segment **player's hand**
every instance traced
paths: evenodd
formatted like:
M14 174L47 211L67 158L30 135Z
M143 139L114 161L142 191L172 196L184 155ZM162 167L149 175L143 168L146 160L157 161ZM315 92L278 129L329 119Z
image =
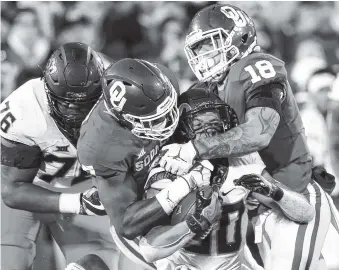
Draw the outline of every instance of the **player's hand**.
M234 184L240 186L241 186L253 192L258 193L265 196L273 198L275 200L280 200L282 196L281 192L283 191L272 181L270 181L261 175L255 174L248 174L243 176L239 179L234 180Z
M210 181L211 173L213 170L213 166L209 161L205 160L201 162L199 162L186 174L179 176L180 177L184 178L187 183L189 186L190 190L204 186L208 186L210 185Z
M229 169L229 166L228 166L224 164L218 164L215 168L216 172L212 180L211 181L211 185L212 187L215 186L220 190L224 183L227 177Z
M160 166L164 168L165 170L174 174L181 175L189 171L190 168L192 167L197 154L196 150L191 142L183 144L172 144L164 146L162 150L166 152L160 161Z
M214 191L211 186L206 186L199 189L196 195L196 209L194 213L186 217L186 222L191 231L197 234L200 239L204 239L208 235L212 228L213 224L219 220L221 216L222 208L222 202L219 197L219 193Z
M97 187L93 187L88 190L80 194L80 215L91 215L91 216L95 215L100 216L107 215L107 214L102 203L101 202L99 196Z

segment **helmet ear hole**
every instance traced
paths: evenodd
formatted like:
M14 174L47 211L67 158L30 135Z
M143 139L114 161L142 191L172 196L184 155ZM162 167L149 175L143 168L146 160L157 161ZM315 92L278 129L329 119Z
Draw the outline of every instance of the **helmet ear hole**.
M241 39L242 43L246 43L248 39L248 34L247 33L241 36L243 37Z
M128 86L132 86L132 84L128 82L124 81L123 80L123 84Z
M114 79L110 79L106 81L106 85L109 85L113 80Z

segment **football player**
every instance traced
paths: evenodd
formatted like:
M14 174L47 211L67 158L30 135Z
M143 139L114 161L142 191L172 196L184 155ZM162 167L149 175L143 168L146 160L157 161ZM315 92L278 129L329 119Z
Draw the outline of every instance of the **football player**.
M117 249L113 241L109 241L108 217L90 217L86 215L107 215L98 199L97 189L93 187L89 176L82 170L77 160L76 145L79 135L80 125L103 92L100 83L103 67L101 60L89 46L81 43L67 43L56 50L51 56L41 78L29 80L5 99L0 106L1 134L1 162L2 202L1 243L2 269L31 269L36 253L36 241L40 226L40 221L37 217L38 213L54 213L52 218L48 219L53 236L68 260L74 260L89 253L94 253L105 258L106 263L115 269L114 265L117 261ZM56 189L61 186L66 189Z
M198 166L182 177L173 182L168 192L146 200L141 200L149 169L155 164L155 160L160 148L173 133L178 123L177 94L180 90L174 74L164 66L142 60L126 58L119 61L107 68L102 78L103 96L96 105L83 124L78 144L78 157L83 168L92 174L95 178L101 200L110 218L112 235L120 250L136 262L151 270L155 267L147 263L138 252L138 245L131 240L148 232L151 228L168 219L168 215L179 201L190 191L183 188L183 192L178 192L189 181L192 188L203 185L205 179L209 179L211 167L208 163Z
M210 90L216 92L229 105L234 109L240 121L240 125L223 134L207 138L199 138L184 144L173 144L166 147L167 152L160 162L165 169L174 173L182 173L188 170L196 159L209 159L241 156L250 153L258 151L266 167L267 172L275 179L295 191L303 193L315 209L315 216L310 223L302 225L296 223L280 224L274 215L267 216L266 222L272 221L272 230L267 232L270 237L270 243L265 242L265 269L314 269L317 265L320 257L320 253L330 222L331 216L330 207L323 191L312 178L312 160L306 141L304 129L293 93L288 82L284 62L271 55L261 52L258 46L254 23L248 15L240 9L230 5L216 4L204 8L195 15L191 22L185 44L185 51L190 66L200 83L208 85Z
M178 266L187 264L189 269L240 269L244 254L244 246L248 219L247 212L246 199L250 190L254 196L271 208L283 213L282 218L286 217L297 222L306 223L313 219L314 213L313 207L308 202L304 196L288 189L283 185L277 182L265 171L260 175L263 170L264 166L257 155L252 154L242 158L218 159L210 160L215 169L212 173L211 185L217 185L217 190L221 187L222 209L222 215L220 221L218 217L218 207L215 196L203 210L197 206L196 212L187 216L186 220L173 226L159 226L152 229L140 242L141 252L147 261L153 261L172 256L156 263L158 269L173 269ZM180 118L178 127L174 136L176 140L185 141L195 138L204 138L223 133L237 125L237 118L233 110L222 101L217 95L203 88L192 88L180 96L179 101ZM164 173L163 169L155 168L151 171L145 187L147 197L155 196L153 190L162 189L176 177L174 174ZM173 212L172 216L180 215L188 207L180 203L180 207ZM203 205L207 199L197 193L197 205ZM209 233L200 243L192 240L197 240L197 235L201 237L201 232ZM261 269L251 258L247 258L251 263L253 269ZM213 224L213 220L217 222L210 233L209 229ZM249 174L243 175L247 173L258 173L258 175ZM200 221L192 223L192 219Z

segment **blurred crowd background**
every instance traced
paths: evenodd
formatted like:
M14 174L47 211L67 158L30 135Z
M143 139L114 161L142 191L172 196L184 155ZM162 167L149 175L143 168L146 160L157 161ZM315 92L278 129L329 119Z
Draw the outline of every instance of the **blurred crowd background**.
M186 90L194 80L194 76L189 67L183 50L185 37L189 22L197 11L206 6L216 2L109 2L93 1L87 2L59 1L43 2L29 1L7 2L1 1L1 101L20 85L30 79L42 76L42 70L51 52L64 43L75 41L87 43L113 60L129 57L139 58L162 63L177 73L182 91ZM282 2L253 1L249 2L231 1L233 2L221 2L235 5L246 11L255 22L259 44L266 51L285 61L291 84L302 112L307 132L312 130L313 134L308 134L309 140L314 140L315 162L320 164L328 154L324 149L328 146L327 119L329 104L328 96L339 68L339 2L313 1L298 2L294 1ZM314 128L318 133L314 134Z
M51 52L64 43L78 41L91 45L94 49L105 54L113 60L129 57L139 58L162 63L177 73L182 91L186 90L194 80L194 76L189 67L183 50L185 37L189 22L198 10L215 2L105 2L95 1L87 2L59 1L43 2L7 2L1 1L1 101L19 86L30 79L42 76L42 71ZM311 1L268 2L264 1L242 2L222 2L235 5L246 11L255 22L259 44L266 51L285 61L290 83L299 104L310 147L315 163L325 165L328 170L339 177L339 83L338 75L339 65L339 2ZM339 194L339 183L335 192Z
M186 60L183 48L186 30L191 19L198 10L214 2L104 2L97 1L83 2L59 2L55 1L47 2L26 1L22 2L7 2L1 1L1 78L2 100L19 85L33 77L41 76L46 60L52 51L65 42L78 41L89 44L95 49L116 60L125 57L143 58L163 63L177 73L183 89L194 79ZM240 2L234 1L233 4L245 10L255 21L258 34L259 44L268 52L282 59L286 62L289 73L296 92L305 90L308 77L314 70L325 66L339 63L339 2L265 2Z

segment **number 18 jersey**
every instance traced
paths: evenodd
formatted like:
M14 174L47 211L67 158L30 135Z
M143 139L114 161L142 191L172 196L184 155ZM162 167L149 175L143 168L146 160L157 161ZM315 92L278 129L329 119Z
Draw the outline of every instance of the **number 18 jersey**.
M39 79L32 79L24 84L12 93L4 100L0 106L0 114L1 128L0 133L1 137L11 141L18 142L30 146L35 146L40 148L43 158L42 162L35 181L43 180L43 181L59 187L68 187L77 182L86 178L77 160L77 153L76 149L62 133L59 129L49 113L49 108L43 80Z
M214 90L218 91L219 96L230 106L234 109L238 117L240 123L245 123L245 113L249 110L255 107L268 107L277 111L280 116L280 121L276 131L267 147L258 151L266 166L267 171L277 180L298 192L304 190L311 179L312 159L307 144L304 127L301 119L297 104L290 86L288 80L284 62L277 58L269 54L263 53L253 53L236 62L231 68L228 75L222 85L218 85ZM273 87L278 87L281 91L278 100L272 97L273 93L271 92ZM267 122L271 119L265 119Z

